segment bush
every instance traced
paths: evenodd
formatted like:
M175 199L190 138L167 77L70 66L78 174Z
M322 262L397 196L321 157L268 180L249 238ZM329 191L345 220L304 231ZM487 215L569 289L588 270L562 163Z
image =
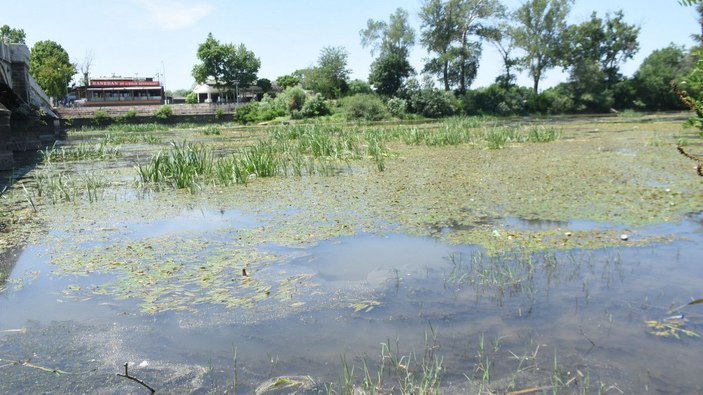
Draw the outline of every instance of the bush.
M407 108L407 101L403 99L397 97L389 98L386 104L389 112L394 116L399 118L403 118L406 114Z
M330 109L321 94L318 93L313 96L307 99L302 107L301 112L303 117L317 117L331 114L330 113Z
M93 116L92 122L94 126L100 127L101 126L105 126L113 122L113 119L106 111L98 109L100 110L96 110Z
M349 82L348 87L348 94L351 96L359 94L369 94L374 93L369 83L361 80L356 79Z
M307 97L305 92L302 88L295 86L297 87L291 87L285 90L277 99L284 103L285 107L288 112L291 112L295 110L302 110L304 104Z
M131 108L124 114L117 117L116 120L119 123L131 123L135 121L137 115L137 111L133 108Z
M164 121L171 117L173 113L172 107L169 105L163 105L156 110L155 109L154 116L158 119Z
M454 115L455 111L455 99L452 93L443 91L436 89L423 89L411 96L411 105L415 112L429 118L437 118Z
M259 117L259 111L258 103L254 102L251 102L238 107L235 110L233 116L234 121L243 124L254 123L258 121Z
M198 100L198 96L197 93L193 92L191 92L186 95L186 103L189 104L197 104Z
M224 111L221 107L217 107L215 111L215 119L220 120L224 117Z
M348 120L357 120L376 121L381 120L387 117L386 107L378 96L371 94L359 94L342 99L342 105L346 112Z

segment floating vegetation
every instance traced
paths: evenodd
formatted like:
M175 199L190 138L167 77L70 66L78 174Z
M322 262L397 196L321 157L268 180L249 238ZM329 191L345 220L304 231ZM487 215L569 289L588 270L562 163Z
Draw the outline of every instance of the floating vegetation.
M682 335L690 337L700 337L700 335L692 330L684 328L685 320L684 315L678 315L676 316L668 317L661 320L653 320L645 321L645 323L650 329L649 333L657 336L666 337L670 336L680 340Z

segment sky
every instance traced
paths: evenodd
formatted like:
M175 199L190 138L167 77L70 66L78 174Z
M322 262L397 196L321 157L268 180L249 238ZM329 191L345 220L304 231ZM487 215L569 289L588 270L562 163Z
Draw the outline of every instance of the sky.
M419 31L420 23L417 15L423 0L86 0L1 0L0 5L0 24L25 29L27 45L31 48L36 41L49 40L57 42L68 52L72 62L79 64L91 58L91 77L154 77L164 82L166 90L189 89L195 84L190 71L198 61L195 53L210 32L222 43L243 44L261 60L258 77L272 80L297 70L315 65L322 49L329 46L346 48L352 79L367 80L372 57L369 50L361 47L359 31L365 27L368 19L385 20L399 7L408 10L413 28ZM576 0L569 17L569 23L585 22L595 10L601 18L607 13L623 9L626 22L640 27L640 52L620 68L622 73L631 77L647 55L672 43L688 47L694 43L689 36L700 31L694 7L682 7L677 0ZM478 75L471 88L490 85L501 71L502 63L494 48L486 42L479 68ZM421 70L428 53L418 42L411 53L411 63L416 70ZM541 89L556 85L568 77L559 70L552 70L540 84ZM515 10L525 0L503 0L509 10ZM524 73L517 78L520 85L531 86L531 79Z

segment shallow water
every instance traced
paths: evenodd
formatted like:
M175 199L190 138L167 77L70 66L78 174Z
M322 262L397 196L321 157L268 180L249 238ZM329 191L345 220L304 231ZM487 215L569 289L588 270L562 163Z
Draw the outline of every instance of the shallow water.
M124 362L143 363L130 371L164 392L221 392L234 378L233 351L236 347L238 391L249 393L268 378L283 375L309 375L324 382L339 381L341 356L358 365L365 354L371 363L377 363L381 343L399 344L400 353L423 352L427 333L436 332L436 353L444 358L444 393L468 391L469 384L464 375L475 377L480 337L501 343L492 355L494 388L506 388L505 377L517 377L514 389L549 384L555 357L563 372L581 373L590 380L590 391L596 391L599 381L628 393L692 393L702 391L698 373L703 358L697 350L701 339L684 336L679 340L653 336L644 323L674 314L666 310L700 296L703 254L699 215L678 225L666 225L667 232L684 230L689 239L660 245L546 253L487 256L475 245L450 245L429 237L360 235L329 240L307 248L266 247L285 259L271 265L290 273L309 275L314 285L292 300L264 301L250 311L208 304L193 312L140 313L135 300L119 300L99 295L73 296L65 290L71 286L89 287L110 280L110 275L75 276L55 274L46 253L50 246L31 245L20 254L9 281L10 289L0 296L0 330L19 329L23 332L0 332L0 372L2 393L31 392L53 389L110 393L137 391L132 384L114 379ZM129 238L146 233L181 233L185 223L190 233L202 235L214 230L200 225L197 219L209 218L216 228L253 223L236 212L191 211L177 217L130 229ZM685 328L698 332L703 330L703 305L681 308L686 317ZM515 376L517 363L513 355L535 355L530 374ZM30 359L32 364L79 374L54 375L28 366L3 364ZM290 303L291 308L272 308Z
M125 147L126 156L113 161L54 164L74 175L95 171L109 181L98 203L45 201L38 214L46 223L47 233L32 227L29 246L1 257L11 276L0 287L0 393L141 393L145 388L115 375L129 362L130 373L165 393L252 393L269 379L284 376L309 376L317 382L308 386L307 393L343 393L344 366L354 366L354 386L363 387L364 361L372 374L383 364L385 393L399 393L403 373L419 384L424 370L441 361L441 393L505 393L511 391L575 393L702 393L700 338L689 335L703 332L703 304L686 305L703 296L699 283L703 275L703 214L680 215L700 207L699 179L684 172L677 152L647 146L639 131L629 131L614 135L573 133L561 142L489 152L471 147L433 148L404 147L382 175L357 163L358 171L343 176L264 179L231 188L208 185L196 193L134 186L133 159L148 157L155 148L141 144ZM656 336L647 321L666 323L669 336ZM34 214L26 206L11 215L19 223ZM516 162L535 167L535 174L513 173ZM590 162L605 155L607 167L588 171ZM645 153L653 156L606 156L611 152ZM563 150L578 154L590 152L592 156L574 161ZM548 165L557 156L560 167ZM665 319L683 314L683 321ZM163 138L178 136L170 130Z

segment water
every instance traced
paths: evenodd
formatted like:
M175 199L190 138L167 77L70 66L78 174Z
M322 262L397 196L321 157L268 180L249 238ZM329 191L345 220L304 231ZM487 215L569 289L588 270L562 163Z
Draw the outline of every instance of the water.
M629 393L695 393L703 390L698 375L701 364L700 339L678 333L682 339L653 336L645 323L675 314L667 310L702 296L699 279L703 277L700 215L678 224L648 228L642 232L669 232L687 237L654 246L504 255L492 258L473 245L449 245L431 238L402 235L359 235L332 239L307 248L265 247L282 258L259 274L273 277L280 271L313 279L314 286L289 299L265 300L252 309L205 305L193 312L140 313L137 300L65 292L71 285L88 289L111 279L109 274L78 276L57 274L44 244L30 245L18 256L0 303L0 393L71 392L125 393L141 391L135 384L115 376L126 362L135 363L131 372L161 391L202 393L230 391L235 376L239 393L250 393L268 378L286 375L309 375L324 384L340 380L342 357L360 371L364 355L371 367L377 366L383 343L398 348L402 356L414 352L421 357L428 349L443 358L443 393L463 393L475 389L465 376L478 381L489 361L492 380L487 384L495 390L553 385L555 359L566 386L562 392L575 392L586 380L592 393L601 385ZM219 212L194 209L175 217L134 226L124 223L124 237L168 236L186 231L217 239L231 227L244 227L256 223L235 211ZM684 306L685 329L703 333L703 305ZM565 225L510 221L505 226L561 226ZM58 376L21 363L72 372ZM481 337L488 346L481 352ZM515 357L527 356L521 364Z

